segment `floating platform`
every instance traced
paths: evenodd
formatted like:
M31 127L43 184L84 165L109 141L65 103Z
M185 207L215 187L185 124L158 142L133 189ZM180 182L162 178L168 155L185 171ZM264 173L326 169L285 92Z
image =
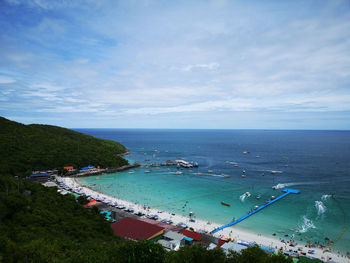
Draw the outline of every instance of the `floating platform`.
M299 190L291 189L283 189L284 194L281 195L272 200L265 204L257 208L240 218L231 222L230 223L215 229L210 233L213 234L223 229L234 225L244 220L250 216L260 211L266 207L279 200L290 194L299 194L300 192Z

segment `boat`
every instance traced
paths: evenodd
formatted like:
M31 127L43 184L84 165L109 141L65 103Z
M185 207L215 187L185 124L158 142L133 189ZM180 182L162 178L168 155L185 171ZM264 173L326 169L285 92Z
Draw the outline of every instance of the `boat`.
M213 171L212 170L208 170L208 173L213 173Z
M198 163L196 162L188 162L184 160L183 160L179 159L181 160L177 160L173 161L177 164L177 167L189 168L198 167Z
M230 176L226 174L222 173L221 176L225 178L229 178Z
M180 171L176 171L175 174L177 175L181 175L183 173Z
M282 173L282 171L271 170L270 172L271 174L275 174Z
M256 199L259 199L257 200L261 199L261 195L260 194L256 196Z
M243 170L242 173L242 177L245 178L246 176L245 170Z
M145 173L150 173L150 171L148 170L146 170Z
M222 201L221 204L226 206L230 206L231 205Z

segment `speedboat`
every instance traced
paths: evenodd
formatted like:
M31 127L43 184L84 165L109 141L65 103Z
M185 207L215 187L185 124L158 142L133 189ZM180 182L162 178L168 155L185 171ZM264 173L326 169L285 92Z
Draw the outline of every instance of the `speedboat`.
M222 201L221 204L226 206L230 206L231 205Z

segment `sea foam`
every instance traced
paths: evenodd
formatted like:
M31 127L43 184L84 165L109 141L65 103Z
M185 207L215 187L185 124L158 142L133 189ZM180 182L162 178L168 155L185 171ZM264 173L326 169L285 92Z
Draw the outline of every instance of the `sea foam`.
M318 216L321 216L326 211L326 207L323 203L322 201L315 201L315 207L317 211Z
M250 196L250 194L245 193L243 194L239 197L242 202L243 202L246 200L244 199Z
M324 201L325 201L331 197L331 195L322 195L321 199Z
M299 230L300 233L304 233L308 231L310 229L314 229L316 228L312 221L309 219L304 215L302 219L303 221L301 226Z

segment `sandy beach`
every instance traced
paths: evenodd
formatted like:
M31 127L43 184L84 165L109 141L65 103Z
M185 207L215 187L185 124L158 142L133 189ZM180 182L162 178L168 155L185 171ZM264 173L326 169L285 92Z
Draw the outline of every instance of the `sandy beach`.
M221 225L214 222L210 222L196 218L194 218L196 222L190 222L190 218L180 215L148 207L145 210L143 205L137 204L111 196L106 195L79 184L74 178L64 177L59 178L68 186L72 189L79 189L80 192L93 198L101 198L106 200L110 200L119 204L123 204L127 207L132 207L137 211L143 211L146 215L151 214L156 214L159 216L160 220L166 218L172 220L174 224L181 222L185 223L196 231L203 231L210 232L214 229L220 227ZM303 252L308 252L308 250L315 250L315 253L311 256L322 260L326 262L330 259L336 262L346 263L350 262L348 258L342 256L331 252L325 252L319 248L313 248L305 247L305 244L298 243L295 247L289 246L288 239L287 237L283 243L280 239L266 236L260 234L241 230L236 227L229 227L218 232L213 236L220 237L225 236L223 237L234 239L235 243L239 240L250 242L255 242L255 243L275 250L282 248L286 250L292 249L294 251L301 247Z

